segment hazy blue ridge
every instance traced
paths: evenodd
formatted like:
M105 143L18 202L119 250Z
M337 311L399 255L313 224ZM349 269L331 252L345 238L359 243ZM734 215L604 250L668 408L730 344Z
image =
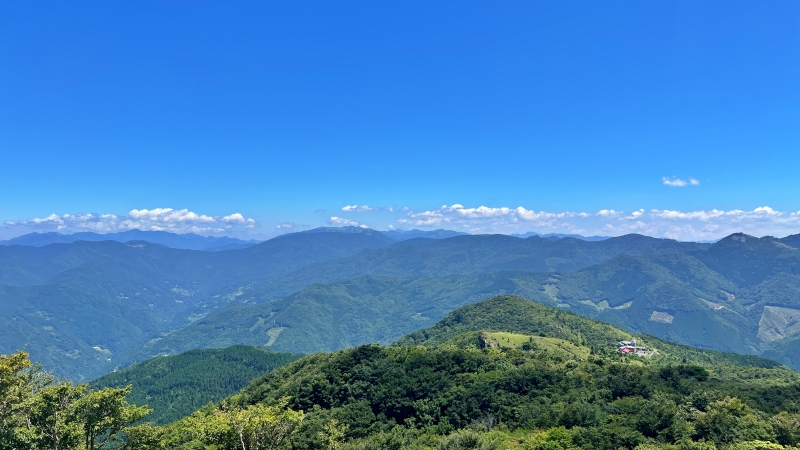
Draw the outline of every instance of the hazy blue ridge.
M499 294L514 294L618 325L623 328L698 347L752 354L769 351L771 356L796 368L791 348L800 327L800 282L794 237L779 239L733 235L714 244L689 243L631 235L592 242L572 238L550 239L535 237L524 239L500 235L466 235L443 239L416 238L398 241L373 230L359 228L337 232L304 232L285 235L244 249L213 252L175 249L146 242L82 241L38 247L0 246L0 352L8 353L27 347L34 359L74 380L88 379L157 354L244 343L291 352L330 350L371 342L388 342L417 328L430 325L455 308Z
M243 287L257 279L268 280L315 262L352 255L366 248L377 248L395 241L378 233L362 234L343 234L324 233L287 235L243 249L215 252L181 250L141 241L122 243L111 241L92 242L80 241L69 244L53 244L41 247L0 246L0 352L9 353L26 348L34 359L57 371L60 375L77 380L95 377L128 364L128 354L137 351L146 343L182 326L235 299Z
M597 241L604 240L610 238L610 236L585 236L574 234L565 234L551 233L543 234L531 231L524 233L515 233L510 235L516 237L525 239L534 236L544 238L568 238L566 237L590 241Z
M675 342L703 348L750 354L770 351L769 356L797 368L790 351L781 353L781 345L764 341L758 334L765 305L783 304L785 308L800 307L791 300L800 298L800 280L791 273L777 272L761 284L743 287L705 265L720 262L743 267L765 264L746 252L739 254L734 248L732 255L719 249L657 255L618 255L611 259L578 271L541 273L498 271L487 274L450 275L441 277L400 278L372 275L308 287L283 299L265 303L232 305L146 346L136 358L142 358L163 352L179 352L197 346L221 347L239 342L254 345L269 345L277 350L302 352L329 351L370 342L386 343L415 327L428 325L443 317L452 309L498 294L516 294L534 301L612 323L632 332L645 333ZM778 247L780 258L791 260L796 251L767 242L770 249ZM240 298L248 299L247 290ZM273 340L269 333L278 335Z
M249 247L261 241L253 240L244 240L228 237L202 236L190 233L181 234L159 231L128 230L130 231L103 234L91 232L82 232L71 234L62 234L54 232L42 233L31 233L4 241L0 241L0 245L43 246L58 243L70 243L78 241L104 241L108 240L120 242L143 241L167 246L172 248L209 251L230 250Z

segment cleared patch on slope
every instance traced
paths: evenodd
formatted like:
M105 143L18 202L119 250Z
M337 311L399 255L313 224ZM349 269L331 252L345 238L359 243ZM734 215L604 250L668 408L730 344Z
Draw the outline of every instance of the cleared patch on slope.
M759 324L758 336L762 341L769 342L778 340L800 333L800 310L788 308L769 306L765 306L760 319Z

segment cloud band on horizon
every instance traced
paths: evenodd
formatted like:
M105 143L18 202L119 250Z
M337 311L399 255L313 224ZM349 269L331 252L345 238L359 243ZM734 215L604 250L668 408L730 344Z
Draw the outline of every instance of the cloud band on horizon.
M222 216L212 216L196 213L185 209L177 210L170 208L156 208L152 209L133 209L126 215L87 213L57 215L53 214L46 217L3 222L6 228L22 228L31 231L52 231L67 233L86 231L101 233L135 230L150 231L166 231L180 234L185 233L218 234L244 232L260 228L260 224L252 218L245 218L240 212Z
M767 206L759 207L751 211L737 210L705 210L685 212L672 210L642 209L628 213L609 209L600 210L596 213L578 212L550 212L529 210L523 207L485 207L467 208L459 204L418 212L410 211L407 216L396 221L404 227L433 228L447 228L474 233L498 233L507 234L534 231L542 233L553 233L615 236L632 233L682 240L714 240L736 232L741 232L761 236L768 235L783 236L800 232L800 212L784 212L775 210Z
M279 222L272 232L263 229L257 221L237 213L221 216L214 216L196 213L185 209L176 210L171 208L133 209L127 215L105 214L52 214L48 217L6 221L3 228L17 235L35 231L55 231L63 233L90 231L101 233L131 230L160 231L214 235L236 235L266 239L275 235L318 226L343 226L370 227L382 229L404 229L417 228L428 229L445 228L477 234L507 234L527 232L617 236L632 233L682 240L714 240L736 232L742 232L758 236L771 235L780 237L800 233L800 212L784 212L765 206L749 210L720 210L716 209L692 211L645 209L628 212L602 208L596 212L559 212L537 211L523 207L466 207L460 204L455 204L417 212L407 208L395 209L393 216L384 216L381 222L361 222L338 216L331 216L326 220L315 223L298 224L290 221Z

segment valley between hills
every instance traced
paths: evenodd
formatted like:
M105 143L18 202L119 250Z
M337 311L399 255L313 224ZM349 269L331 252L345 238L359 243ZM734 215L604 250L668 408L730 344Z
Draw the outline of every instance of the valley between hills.
M38 361L75 381L90 379L157 355L178 353L197 348L219 348L239 344L253 345L290 353L333 351L366 343L389 343L403 335L434 323L456 308L497 295L510 294L613 324L624 329L702 348L764 356L798 368L797 348L800 344L800 235L780 239L733 235L712 244L690 243L632 235L593 241L570 238L515 237L499 235L466 235L398 240L376 231L358 228L325 228L283 236L240 249L216 251L177 249L145 241L79 241L38 246L0 245L0 351L8 353L24 348Z

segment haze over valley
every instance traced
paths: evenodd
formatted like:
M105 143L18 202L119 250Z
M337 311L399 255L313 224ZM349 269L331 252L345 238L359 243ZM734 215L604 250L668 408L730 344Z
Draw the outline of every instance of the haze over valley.
M75 380L90 379L156 355L173 354L197 348L219 348L239 344L256 345L294 354L333 351L372 342L390 343L402 335L434 323L454 309L496 295L511 294L614 324L632 332L643 333L698 347L749 354L764 354L793 367L798 363L794 351L800 331L800 284L798 270L800 234L781 239L734 234L713 244L683 242L632 235L593 241L571 238L475 235L397 240L383 232L353 227L320 229L286 235L236 250L185 250L147 241L79 241L38 246L0 245L3 353L26 347L34 359ZM144 233L136 237L164 241L164 233Z

